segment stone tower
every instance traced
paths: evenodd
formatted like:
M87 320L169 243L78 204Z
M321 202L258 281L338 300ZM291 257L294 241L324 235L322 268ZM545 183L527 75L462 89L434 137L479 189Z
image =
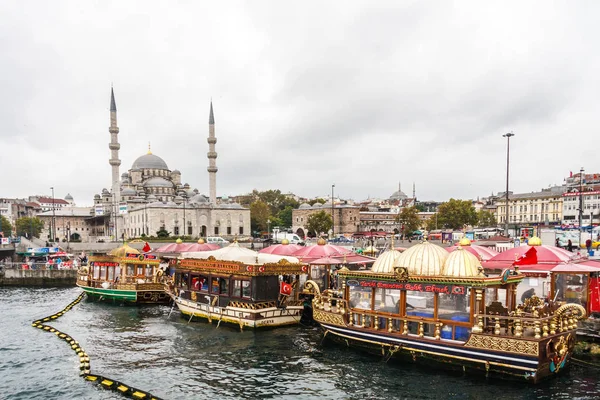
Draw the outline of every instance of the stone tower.
M112 203L111 209L117 216L119 211L120 191L120 181L119 168L121 161L118 157L118 152L120 148L120 145L118 141L118 137L119 129L117 125L117 113L114 92L111 86L110 122L109 132L111 136L111 140L109 144L109 148L111 151L111 156L109 163L112 169L112 194ZM115 234L117 234L116 225L115 227Z
M217 141L215 134L213 107L211 102L210 106L209 123L209 136L207 140L209 144L209 151L207 154L209 161L209 165L207 169L209 173L209 192L210 202L214 205L216 205L216 174L218 170L216 163L217 154L215 151L215 145Z

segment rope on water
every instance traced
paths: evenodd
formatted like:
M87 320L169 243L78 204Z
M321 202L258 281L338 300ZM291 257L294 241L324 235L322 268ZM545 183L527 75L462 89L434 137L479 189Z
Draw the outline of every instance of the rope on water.
M80 376L89 381L98 384L102 387L108 389L121 393L123 395L136 399L161 400L150 393L132 387L116 380L99 375L91 374L90 369L90 359L88 355L75 339L69 335L60 331L45 323L59 318L71 309L83 299L86 293L81 293L76 299L59 312L50 316L37 320L32 323L33 327L49 332L53 333L63 340L67 342L75 352L79 358L80 364Z

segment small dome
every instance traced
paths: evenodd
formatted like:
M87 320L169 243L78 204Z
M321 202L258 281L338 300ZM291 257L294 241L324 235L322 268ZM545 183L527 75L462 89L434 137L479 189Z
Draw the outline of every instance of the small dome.
M281 245L289 245L289 241L288 239L284 239L281 241Z
M97 200L101 198L101 196L99 194L95 194L97 195L94 195L94 199L96 199Z
M176 241L176 244L181 244L183 242L182 239L178 238Z
M146 154L136 159L133 164L131 169L157 169L168 170L168 166L163 159L155 155L150 153L151 154Z
M314 209L319 209L323 208L323 205L320 203L319 202L315 203L312 207Z
M410 275L436 276L441 274L441 270L445 260L448 256L448 252L439 246L428 242L423 242L423 243L413 246L404 251L398 259L396 260L395 267L404 267L408 269L409 276Z
M157 198L154 194L150 194L147 198L147 199L149 202L154 201L158 200L157 199Z
M130 175L126 172L125 172L121 174L121 177L124 178L128 178L129 176Z
M172 188L173 186L172 182L169 181L164 178L160 177L154 177L149 179L144 183L144 187L159 187Z
M458 246L454 251L451 252L445 261L441 271L441 275L456 277L475 277L480 275L481 267L481 262L477 257L468 251Z
M541 246L542 244L542 242L540 238L536 236L532 236L534 237L529 238L527 242L528 245L531 246Z
M192 195L192 196L189 200L190 203L199 203L197 204L204 203L208 203L209 201L209 199L208 198L201 194L195 194L197 195Z
M172 173L172 174L181 175L181 172L180 171L176 169L177 170L173 170Z
M318 238L317 245L323 246L327 244L326 240L324 238L320 238L319 240Z
M311 208L310 204L306 203L304 203L300 205L298 209L309 209Z
M402 253L400 251L392 249L384 252L377 258L373 265L371 269L373 272L382 273L394 273L394 266L396 261Z
M73 199L73 198L69 193L65 196L65 200L70 201L68 200L72 201Z
M399 190L395 192L389 197L389 200L403 200L408 198L408 197L405 193L400 190Z
M203 244L205 243L204 239L200 238L201 239L198 239L197 243L199 244Z
M459 245L464 247L465 246L471 246L471 242L469 238L464 237L459 241Z

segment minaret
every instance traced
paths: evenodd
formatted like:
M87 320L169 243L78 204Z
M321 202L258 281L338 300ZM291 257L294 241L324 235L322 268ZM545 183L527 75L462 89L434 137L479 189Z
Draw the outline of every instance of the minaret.
M113 89L111 88L110 120L109 132L111 136L111 140L109 144L109 148L111 151L111 156L109 163L112 169L112 194L113 200L112 209L116 216L118 214L119 209L120 193L119 168L121 161L118 157L118 152L120 148L120 144L118 142L118 137L119 129L117 125L117 112ZM116 227L115 225L115 237L118 237Z
M213 107L211 102L210 106L209 125L209 136L207 140L209 144L209 151L207 154L209 161L209 165L207 169L209 173L209 190L210 202L214 205L216 205L216 173L218 170L216 163L217 154L215 151L215 145L217 141L215 134Z
M416 203L416 193L415 186L415 182L413 182L413 198L415 201Z

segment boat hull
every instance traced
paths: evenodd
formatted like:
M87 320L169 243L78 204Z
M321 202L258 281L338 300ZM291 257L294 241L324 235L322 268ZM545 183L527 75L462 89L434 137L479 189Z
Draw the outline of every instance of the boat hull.
M540 360L538 355L533 354L538 346L530 346L530 355L519 353L513 353L485 348L467 347L464 342L449 340L442 340L426 339L411 334L399 336L367 331L363 329L349 326L339 326L321 322L321 326L324 331L324 338L339 343L390 359L400 359L419 364L430 366L434 363L443 368L488 376L500 376L504 379L523 381L535 383L555 375L561 370L567 368L573 349L571 347L564 357L544 362Z
M241 329L246 328L262 328L275 327L299 324L303 310L303 306L291 306L283 308L279 308L273 307L255 310L232 307L221 307L199 303L177 297L172 297L182 315L189 319L203 319L209 322L213 322L229 324L237 326Z
M103 301L118 302L137 304L169 304L170 298L164 290L148 289L149 290L132 289L126 290L122 289L102 288L92 287L79 284L76 285L83 289L90 298Z

